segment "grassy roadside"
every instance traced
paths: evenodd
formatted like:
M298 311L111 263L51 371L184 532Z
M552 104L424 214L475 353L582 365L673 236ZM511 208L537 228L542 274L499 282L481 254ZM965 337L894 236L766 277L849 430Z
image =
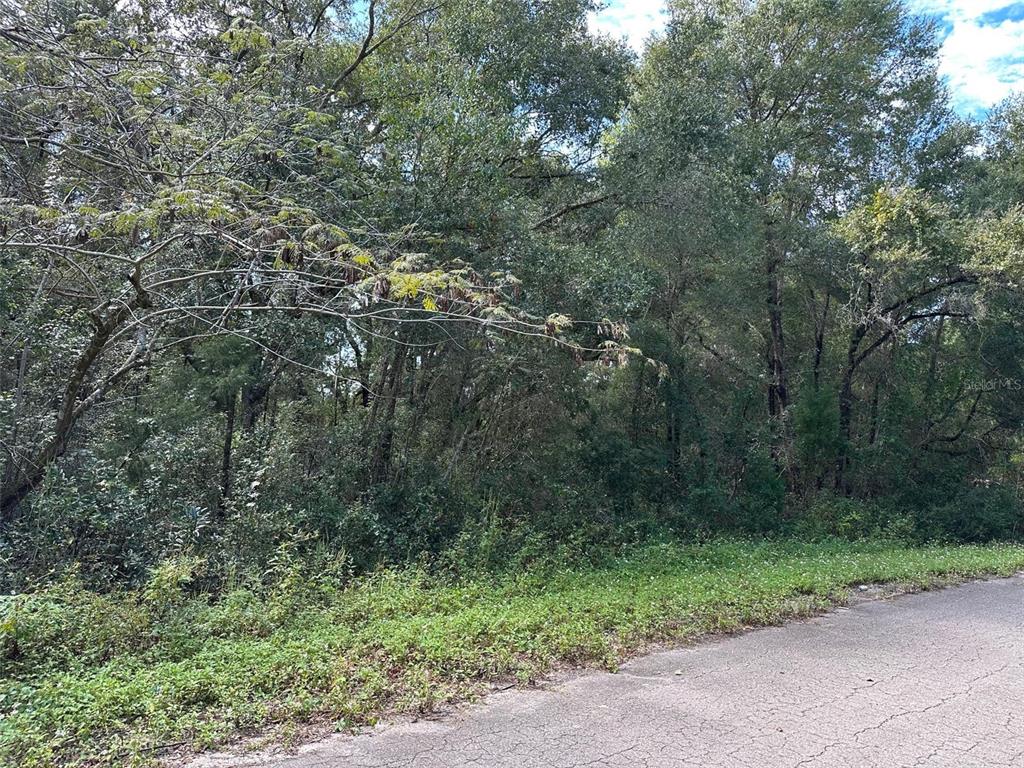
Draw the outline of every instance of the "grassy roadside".
M528 572L511 579L436 583L416 571L386 572L342 587L325 579L292 581L264 595L238 588L217 602L184 596L179 588L188 572L169 570L140 593L93 597L72 586L7 601L0 614L0 766L141 764L153 759L161 744L182 743L200 748L274 724L296 724L314 719L343 728L373 721L383 714L425 710L445 701L470 698L496 679L527 681L560 664L613 666L626 655L653 640L690 639L706 633L772 623L819 610L844 598L844 587L860 582L900 582L925 587L937 577L963 578L985 574L1007 574L1024 567L1024 546L940 546L913 548L884 543L719 542L700 546L646 548L603 569Z

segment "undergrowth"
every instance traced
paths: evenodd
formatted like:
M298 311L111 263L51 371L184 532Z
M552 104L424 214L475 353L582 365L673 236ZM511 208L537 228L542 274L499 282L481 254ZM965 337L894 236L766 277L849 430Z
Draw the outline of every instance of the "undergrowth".
M984 574L1008 574L1024 566L1024 548L1016 546L934 546L915 548L884 542L764 542L724 541L701 545L646 547L599 569L534 568L513 576L446 579L418 570L387 570L354 581L339 569L307 573L298 563L283 571L271 587L239 584L217 598L192 592L203 563L185 559L164 564L139 591L98 594L83 589L73 576L43 590L2 599L0 618L0 762L13 766L139 765L154 760L167 744L201 749L279 724L331 723L338 731L374 722L381 716L428 710L443 702L471 698L499 679L526 684L559 665L586 665L614 669L621 659L652 641L678 641L813 613L844 599L846 586L866 582L900 582L915 586Z

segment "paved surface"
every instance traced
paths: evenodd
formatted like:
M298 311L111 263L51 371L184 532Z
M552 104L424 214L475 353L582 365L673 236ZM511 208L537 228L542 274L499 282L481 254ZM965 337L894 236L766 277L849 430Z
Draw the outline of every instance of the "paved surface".
M195 766L256 766L268 768L567 768L600 767L803 768L848 767L983 768L1024 765L1024 577L968 585L886 601L865 602L810 621L758 631L687 649L654 653L625 665L618 674L588 673L541 690L503 692L440 720L389 725L355 737L336 736L288 755L248 757L209 756Z

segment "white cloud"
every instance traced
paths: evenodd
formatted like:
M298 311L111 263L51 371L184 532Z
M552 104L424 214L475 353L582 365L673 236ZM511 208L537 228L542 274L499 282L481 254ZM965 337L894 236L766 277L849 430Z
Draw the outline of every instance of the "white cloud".
M957 108L961 113L977 115L1024 87L1024 24L1022 0L909 0L910 10L937 18L945 34L940 53L940 74L947 80ZM590 17L590 26L595 31L626 38L632 47L640 53L650 33L663 29L668 17L664 0L609 0L604 8Z
M589 20L590 27L593 31L608 34L614 37L625 37L634 50L641 52L647 39L652 32L661 31L667 22L668 16L664 0L608 0L603 9L590 15Z
M941 48L940 74L947 79L957 107L962 113L979 114L1024 86L1024 20L1020 19L1020 3L1013 0L912 0L910 5L913 10L936 17L947 32ZM1006 13L1013 8L1018 13Z

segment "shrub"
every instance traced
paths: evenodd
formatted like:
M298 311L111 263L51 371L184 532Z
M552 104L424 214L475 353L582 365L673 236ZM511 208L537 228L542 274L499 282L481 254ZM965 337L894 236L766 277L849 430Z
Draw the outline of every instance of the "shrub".
M934 538L942 538L965 542L983 542L1019 538L1024 531L1024 506L1011 489L996 485L981 485L964 489L946 504L937 505L918 515L918 526Z
M881 501L868 501L825 493L821 493L814 497L797 512L794 524L794 531L798 536L815 539L836 537L852 541L871 538L880 538L907 541L913 541L919 538L918 531L912 515L895 511Z
M124 600L116 593L100 594L85 588L76 573L72 572L52 585L38 591L0 599L0 658L5 668L15 673L21 670L47 670L100 663L120 653L138 649L154 641L153 614L140 600Z

